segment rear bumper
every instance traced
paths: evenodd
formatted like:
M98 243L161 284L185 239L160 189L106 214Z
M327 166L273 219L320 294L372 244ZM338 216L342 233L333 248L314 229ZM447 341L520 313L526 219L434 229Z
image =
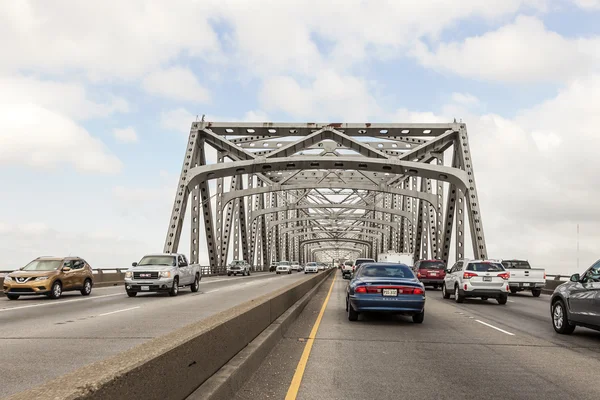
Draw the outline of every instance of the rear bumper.
M360 312L388 312L412 314L416 314L421 312L424 310L425 302L425 296L420 296L408 295L404 296L391 297L375 297L365 298L362 296L351 296L349 301L355 311Z
M509 280L509 286L512 288L523 289L523 290L535 288L541 289L545 287L545 281L544 283L534 282L510 282Z
M419 280L424 284L436 284L440 285L444 282L444 278L420 278Z
M475 290L470 290L468 291L460 290L461 294L465 297L479 297L498 298L503 297L509 294L505 291L497 289L477 289Z

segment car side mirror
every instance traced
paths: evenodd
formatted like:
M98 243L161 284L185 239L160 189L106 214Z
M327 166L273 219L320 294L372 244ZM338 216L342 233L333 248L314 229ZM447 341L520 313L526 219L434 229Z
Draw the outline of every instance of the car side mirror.
M133 262L132 265L132 267L135 267L139 264L137 262Z
M572 275L571 274L570 281L573 282L579 282L581 278L579 273L578 275L577 273Z
M63 272L67 272L71 270L71 268L69 267L63 267L62 270Z

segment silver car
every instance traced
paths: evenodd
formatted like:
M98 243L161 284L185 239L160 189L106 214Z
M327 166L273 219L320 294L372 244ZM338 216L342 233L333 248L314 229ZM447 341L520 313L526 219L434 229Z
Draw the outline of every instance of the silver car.
M277 268L276 266L276 274L283 274L281 273L291 274L292 272L291 263L288 261L280 261L278 264Z
M558 286L552 294L551 303L551 314L553 326L555 331L561 334L570 334L575 330L576 326L581 326L600 331L600 259L590 267L583 275L575 274L571 276L570 281Z
M446 274L442 287L443 299L449 299L453 294L457 303L462 303L465 298L477 297L486 300L489 298L495 298L499 304L503 305L507 303L510 287L508 282L510 275L505 269L503 265L497 261L483 260L459 260Z

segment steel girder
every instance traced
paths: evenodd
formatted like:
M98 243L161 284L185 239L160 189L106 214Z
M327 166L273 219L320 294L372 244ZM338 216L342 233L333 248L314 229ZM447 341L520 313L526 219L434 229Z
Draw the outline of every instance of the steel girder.
M164 248L165 252L177 252L188 200L191 196L191 261L196 262L207 256L213 272L223 271L233 249L233 256L246 259L258 269L267 267L270 262L286 258L307 261L311 258L340 253L331 251L350 241L359 247L343 250L376 256L385 250L411 252L418 258L433 257L446 259L465 257L465 221L468 221L473 257L486 258L487 254L466 126L462 123L434 124L342 124L216 123L203 121L192 123ZM215 208L210 191L210 180L216 180ZM217 154L217 163L209 163L209 150ZM206 246L199 246L202 229ZM454 253L449 246L453 240L455 244ZM444 159L452 161L450 166L445 165Z

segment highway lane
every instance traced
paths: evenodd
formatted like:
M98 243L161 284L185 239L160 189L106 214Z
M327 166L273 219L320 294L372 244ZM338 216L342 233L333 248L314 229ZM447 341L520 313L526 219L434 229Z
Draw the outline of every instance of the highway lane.
M72 371L82 366L111 356L155 337L159 336L300 280L307 279L306 274L278 275L271 273L257 273L247 277L219 277L202 279L199 293L192 293L188 288L182 289L178 297L170 297L166 294L146 294L131 298L127 297L123 287L98 288L87 298L78 294L65 294L64 298L55 301L44 298L24 298L14 302L4 298L0 299L0 380L2 384L2 395L9 395L42 383L50 379Z
M405 317L365 315L357 322L348 322L345 310L345 288L347 284L338 274L309 358L297 395L297 399L395 399L399 398L446 399L596 399L600 398L600 386L595 385L597 372L600 368L600 333L580 328L570 337L555 334L550 323L549 310L549 296L534 298L526 294L510 296L511 302L502 307L494 301L467 300L462 304L442 299L441 291L427 290L426 321L420 325ZM263 398L284 399L312 328L330 286L329 280L323 284L316 295L252 378L237 394L236 400Z

